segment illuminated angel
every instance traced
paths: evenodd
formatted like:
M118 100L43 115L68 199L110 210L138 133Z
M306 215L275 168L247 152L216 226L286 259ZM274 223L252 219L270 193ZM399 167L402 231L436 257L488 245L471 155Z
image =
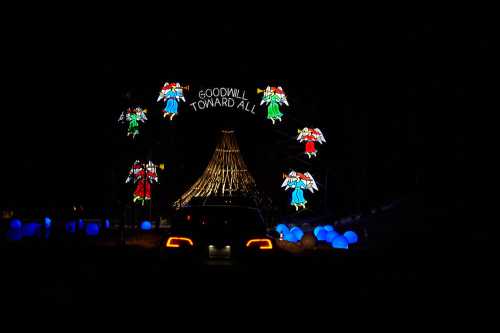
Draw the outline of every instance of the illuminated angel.
M284 104L287 106L289 106L287 99L282 87L272 87L268 86L265 90L256 89L258 93L262 92L263 96L260 105L267 104L267 109L268 111L267 118L271 120L274 125L276 120L280 121L283 115L280 110L280 106Z
M157 170L157 166L150 161L146 163L136 160L133 165L125 182L126 183L133 182L136 186L133 195L133 202L141 201L143 205L146 200L151 200L151 185L154 183L159 183L158 179ZM160 165L160 169L164 166Z
M292 196L290 204L296 208L297 212L301 206L304 209L307 202L304 197L304 190L308 190L312 193L318 190L317 184L311 174L307 172L303 174L295 171L291 171L288 175L284 175L285 179L281 187L285 187L285 190L293 189Z
M166 102L165 108L163 110L163 116L165 117L169 116L169 119L172 120L174 116L178 114L178 105L181 100L184 102L186 101L184 97L183 91L184 87L183 87L178 83L170 83L166 82L162 88L157 101L161 101Z
M305 127L301 130L298 130L299 136L298 134L297 140L301 142L306 142L305 149L305 155L306 153L310 159L312 156L316 156L317 152L315 145L315 142L319 142L321 144L326 142L326 141L320 129L316 128L314 129Z
M126 112L122 112L118 120L119 123L123 123L127 122L129 123L127 136L132 135L133 139L139 132L139 122L145 123L147 119L146 114L147 110L139 107L133 108L128 108Z

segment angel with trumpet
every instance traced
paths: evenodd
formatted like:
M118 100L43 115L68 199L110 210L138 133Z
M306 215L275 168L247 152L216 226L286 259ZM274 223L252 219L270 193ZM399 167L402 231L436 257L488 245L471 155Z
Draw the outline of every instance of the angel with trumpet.
M267 112L268 110L267 118L271 120L274 125L276 120L281 121L283 115L280 110L280 106L284 104L287 106L289 106L286 96L281 86L276 87L272 87L268 86L265 90L257 89L257 93L263 93L263 96L260 105L267 104Z
M133 202L141 201L143 206L145 201L151 200L151 185L154 183L159 183L157 169L164 170L164 164L157 165L149 161L147 163L136 160L132 166L130 170L127 178L125 183L133 182L131 183L137 184L133 194Z
M305 155L306 153L310 159L312 155L316 157L317 151L315 146L315 142L319 142L321 144L326 142L323 134L319 128L308 128L306 127L301 130L298 130L299 136L298 134L297 140L301 143L305 141L306 142L305 149Z
M126 112L122 112L118 120L119 123L124 123L128 121L129 123L127 136L132 135L133 139L139 132L139 122L144 123L147 119L146 114L147 110L140 107L136 107L134 108L128 108Z
M295 171L291 171L288 175L284 174L283 176L285 179L281 186L281 187L285 187L285 191L291 188L293 189L291 201L290 205L294 206L297 212L301 206L304 210L307 202L304 197L304 190L308 190L312 193L318 190L317 184L312 176L309 172L304 173L300 173Z
M165 108L163 110L163 116L165 117L169 116L169 119L172 120L174 116L178 113L178 105L180 100L186 102L185 97L184 99L183 89L189 90L189 86L184 87L177 83L170 83L166 82L162 88L157 100L158 102L161 101L166 102Z

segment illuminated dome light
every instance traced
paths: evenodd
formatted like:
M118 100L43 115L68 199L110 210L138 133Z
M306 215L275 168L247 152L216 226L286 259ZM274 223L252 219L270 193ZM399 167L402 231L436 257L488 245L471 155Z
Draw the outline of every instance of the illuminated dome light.
M290 233L293 233L297 239L298 240L300 241L304 235L304 233L301 229L300 227L293 227L290 231Z
M21 240L23 236L21 228L11 228L6 232L6 236L8 240L13 241L17 241Z
M314 228L314 232L313 230L315 236L318 237L318 234L320 230L324 230L323 226L318 226Z
M27 223L22 226L22 233L23 237L37 237L41 235L40 228L41 230L41 224L34 222L29 222L31 223Z
M50 228L51 226L52 221L49 217L45 217L44 222L46 228Z
M104 224L104 228L107 229L109 229L111 225L110 224L110 220L108 219L106 219Z
M140 226L141 231L142 230L147 230L145 231L152 230L152 223L149 221L143 221Z
M298 242L298 240L294 233L293 232L289 232L284 234L284 240L290 242L294 243Z
M327 231L323 229L321 229L316 236L316 238L320 241L325 241L327 236Z
M336 231L332 230L333 231L328 231L326 237L326 241L330 243L334 240L333 239L339 235Z
M22 228L22 224L21 220L17 219L12 219L10 222L10 229L20 229Z
M66 224L65 229L66 227L66 232L71 233L75 233L76 231L76 223L75 221L71 221L67 223Z
M331 243L333 248L340 249L348 249L348 241L344 236L340 235L336 237L335 237Z
M99 229L100 229L98 224L96 223L88 223L86 226L85 230L85 234L88 236L97 236L99 233Z
M277 224L276 230L280 235L281 233L285 234L291 231L289 229L285 224L279 224L278 226Z
M353 231L346 231L343 236L346 238L349 244L353 244L358 242L358 235Z
M327 232L334 231L334 229L332 225L326 225L323 227Z

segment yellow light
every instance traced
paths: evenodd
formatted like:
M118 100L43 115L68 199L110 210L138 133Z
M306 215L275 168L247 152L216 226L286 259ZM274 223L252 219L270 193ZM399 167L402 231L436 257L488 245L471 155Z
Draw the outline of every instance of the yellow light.
M191 246L193 246L193 242L190 238L184 237L169 237L166 244L166 247L173 248L179 248L180 246L179 242L186 242Z
M165 166L164 163L160 163L162 164L159 164L159 168L162 170L164 170Z
M264 250L269 250L273 248L272 246L272 242L268 239L252 239L247 242L246 247L250 247L253 244L260 244L259 247L259 249Z

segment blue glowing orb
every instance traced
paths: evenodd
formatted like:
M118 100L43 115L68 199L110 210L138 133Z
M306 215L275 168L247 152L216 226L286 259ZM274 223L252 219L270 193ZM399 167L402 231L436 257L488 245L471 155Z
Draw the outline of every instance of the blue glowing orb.
M5 234L8 240L13 241L17 241L21 240L23 236L21 228L10 228Z
M78 222L78 228L79 230L83 230L85 226L85 223L81 218Z
M276 230L279 234L283 233L284 234L288 233L290 231L288 227L284 224L279 224L278 226L277 224Z
M86 226L85 232L87 236L97 236L99 233L99 225L96 223L88 223Z
M326 237L326 241L330 243L334 240L333 239L339 235L337 232L332 230L333 231L328 231Z
M340 235L336 237L335 237L331 243L333 248L340 249L348 249L348 241L344 236Z
M49 217L45 217L44 222L46 228L50 228L51 226L52 221Z
M22 228L22 224L21 220L17 219L12 219L10 222L10 229L20 229Z
M343 236L346 238L349 244L353 244L358 242L358 235L353 231L346 231Z
M41 224L34 222L29 222L31 223L27 223L22 226L22 233L23 237L37 237L41 235L40 228L41 230Z
M325 241L328 233L327 232L326 230L322 229L320 230L319 230L316 236L316 238L320 241Z
M304 232L300 229L302 228L297 227L293 227L290 231L290 233L293 233L297 239L298 240L300 241L304 235Z
M334 229L332 225L326 225L323 227L327 232L334 231Z
M76 223L75 221L71 221L67 223L66 222L65 229L66 227L66 232L71 233L75 233L76 231Z
M295 243L299 241L298 240L296 236L293 232L289 232L284 234L284 240L286 241Z
M110 220L108 219L106 219L104 225L105 229L109 229L111 225L110 224Z
M314 232L313 230L315 236L318 237L318 234L320 230L324 230L325 229L321 226L318 226L314 228Z
M140 226L140 229L143 230L152 230L152 223L149 221L143 221Z

